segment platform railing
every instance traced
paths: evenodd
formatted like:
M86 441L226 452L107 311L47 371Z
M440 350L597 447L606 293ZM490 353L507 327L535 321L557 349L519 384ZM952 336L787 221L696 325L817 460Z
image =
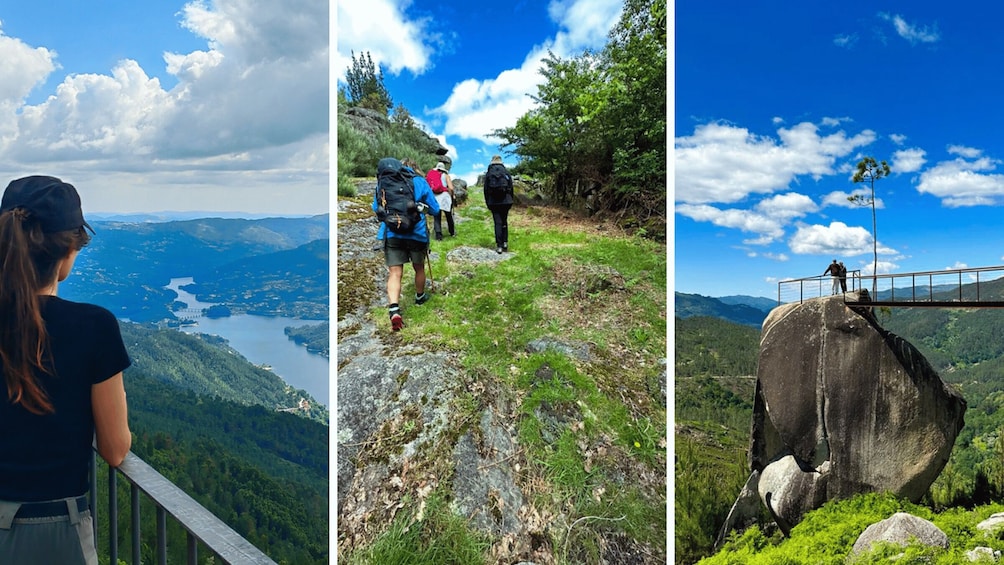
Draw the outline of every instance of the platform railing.
M198 561L198 549L200 541L221 563L239 565L276 564L270 558L170 481L130 451L121 465L116 468L109 468L107 488L107 506L98 504L97 457L92 455L91 468L90 503L95 531L95 539L98 539L98 512L107 507L109 528L109 563L116 564L119 559L118 534L119 528L118 501L118 482L120 476L130 484L131 560L132 565L140 565L142 549L140 503L144 495L155 505L156 534L155 547L157 565L167 565L167 521L169 516L186 530L187 565L196 565Z
M809 277L783 280L778 282L778 305L795 302L801 302L808 299L830 296L832 292L832 277L828 274ZM862 279L860 270L848 271L846 279L847 292L856 292L860 287Z
M868 290L868 303L877 306L969 308L1004 308L1004 266L991 266L904 273L870 275L862 276L858 270L848 274L848 293L859 289ZM778 304L797 302L830 294L830 277L816 276L807 278L782 280L778 284Z

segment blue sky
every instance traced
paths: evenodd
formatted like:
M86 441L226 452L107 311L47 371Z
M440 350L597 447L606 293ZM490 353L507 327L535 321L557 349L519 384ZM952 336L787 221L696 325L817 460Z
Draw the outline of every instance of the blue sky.
M850 182L855 165L864 155L889 162L893 175L876 182L879 273L902 273L1004 264L1001 211L1004 198L1004 112L1000 112L1002 36L999 31L1004 5L966 0L947 6L939 2L854 2L833 3L773 2L762 3L682 2L676 4L674 150L675 290L712 296L740 294L777 298L777 280L819 275L834 258L869 275L873 270L871 209L852 206L846 197L867 186Z
M43 2L5 2L0 5L0 172L3 187L11 179L30 174L52 174L77 185L86 213L185 211L245 212L252 214L315 214L328 212L329 142L329 12L327 0L291 0L280 3L250 3L239 0L103 1L54 0Z
M382 67L386 86L395 105L402 103L422 126L450 149L453 175L473 184L486 169L492 154L501 154L508 165L517 162L498 148L499 140L489 135L493 130L514 125L517 119L533 107L531 97L542 78L537 69L549 50L561 57L579 56L586 48L601 49L609 31L619 18L622 6L621 0L487 1L371 0L367 2L337 0L337 54L332 61L334 80L343 86L345 72L351 65L350 53L369 52L375 64Z

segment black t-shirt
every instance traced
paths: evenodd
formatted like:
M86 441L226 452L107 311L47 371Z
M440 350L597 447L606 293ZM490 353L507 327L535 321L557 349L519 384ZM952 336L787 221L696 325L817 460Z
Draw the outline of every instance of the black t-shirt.
M88 490L88 475L94 432L91 398L91 386L109 379L128 367L130 363L116 319L110 311L95 305L67 301L54 296L46 296L41 299L42 315L49 338L49 350L54 367L54 375L36 374L54 408L54 414L35 415L9 401L5 385L0 390L0 500L27 502L58 499L82 495Z

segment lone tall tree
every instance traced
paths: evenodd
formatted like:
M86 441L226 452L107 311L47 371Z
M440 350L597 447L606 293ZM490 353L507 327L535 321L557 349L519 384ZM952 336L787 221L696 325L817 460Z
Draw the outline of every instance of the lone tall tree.
M877 229L876 214L875 181L890 175L890 168L885 160L878 162L872 157L868 156L858 162L856 171L852 178L853 183L867 182L870 186L871 195L867 198L860 194L848 197L850 201L864 206L870 205L872 210L873 228L873 253L874 257L873 270L873 283L872 287L873 299L877 292Z

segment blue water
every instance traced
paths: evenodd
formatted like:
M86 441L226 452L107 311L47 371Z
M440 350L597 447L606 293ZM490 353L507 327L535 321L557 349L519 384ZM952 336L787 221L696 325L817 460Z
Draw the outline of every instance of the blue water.
M182 327L182 331L189 333L202 333L218 335L228 340L231 346L254 364L271 366L273 372L294 387L305 390L319 402L329 406L329 360L322 356L308 352L304 346L297 345L284 334L284 327L291 326L313 325L320 322L313 320L302 320L285 317L270 317L242 314L223 318L197 318L198 325ZM193 295L177 288L194 282L192 277L172 278L167 288L176 292L180 302L184 302L188 308L209 308L212 304L197 301Z

